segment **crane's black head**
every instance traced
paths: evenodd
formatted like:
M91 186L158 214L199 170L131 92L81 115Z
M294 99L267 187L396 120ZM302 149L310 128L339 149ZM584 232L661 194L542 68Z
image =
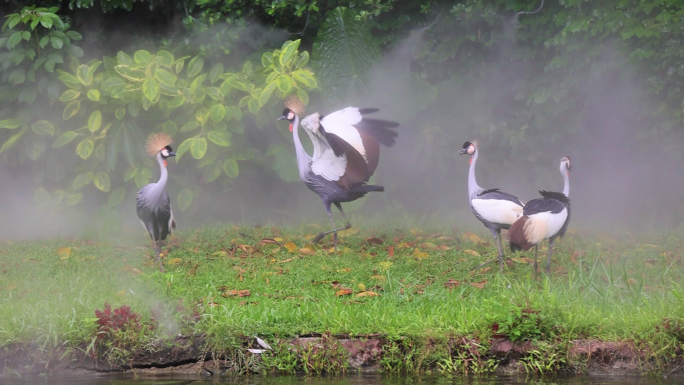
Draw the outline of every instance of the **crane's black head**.
M172 148L170 145L166 145L160 152L160 153L163 159L165 159L172 156L177 156L177 154L173 152Z
M472 155L475 151L475 144L467 141L463 144L463 147L459 152L458 154L461 155L465 154Z
M281 120L286 120L290 121L289 129L291 133L293 130L293 123L295 116L295 112L288 108L285 108L283 111L282 116L277 119L278 121Z

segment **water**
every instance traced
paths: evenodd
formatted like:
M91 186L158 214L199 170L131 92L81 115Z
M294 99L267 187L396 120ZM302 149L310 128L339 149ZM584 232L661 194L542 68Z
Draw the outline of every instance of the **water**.
M234 385L337 385L414 385L418 384L453 385L514 385L522 384L585 385L607 385L611 384L640 385L659 385L684 384L684 378L672 379L664 379L644 377L610 376L589 376L560 378L556 377L546 377L504 376L496 375L472 377L456 376L390 376L379 374L361 374L330 378L295 376L229 376L213 377L188 375L160 376L153 377L145 376L135 377L131 375L102 375L62 376L20 378L0 378L0 384L5 385L154 385Z

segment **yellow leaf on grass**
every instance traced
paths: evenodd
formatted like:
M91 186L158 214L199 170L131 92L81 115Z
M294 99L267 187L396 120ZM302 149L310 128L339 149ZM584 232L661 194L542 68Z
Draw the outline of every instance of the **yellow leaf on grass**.
M293 253L296 249L297 251L297 246L292 242L288 242L283 245L288 251L289 252Z
M380 266L382 270L388 270L393 264L394 263L387 261L383 261L385 262L380 262L378 265Z
M283 240L282 238L278 237L274 237L273 239L278 242L282 242Z
M314 250L313 250L309 248L300 248L299 251L300 254L309 255L314 253Z
M175 265L181 262L183 260L180 258L174 258L170 260L166 263L168 264L173 265Z
M380 296L380 294L376 292L372 291L365 291L355 295L355 297L373 297Z
M72 249L70 248L72 247L63 247L57 249L56 252L61 258L59 259L66 259L70 257Z
M365 291L365 289L366 289L364 284L360 283L357 286L360 291Z
M216 252L215 252L211 255L222 257L228 257L228 253L225 251L221 250Z
M353 293L351 289L345 288L342 289L337 291L335 295L338 296L343 296L350 295Z
M342 269L338 269L337 272L342 272L347 273L351 272L351 268L340 268Z
M125 289L118 292L117 293L118 296L125 296L126 292L125 290Z
M476 251L468 249L467 249L465 250L464 251L464 252L469 254L473 256L479 257L481 255Z
M463 234L463 238L470 240L471 242L478 243L483 243L482 239L480 237L475 234L471 232L467 232Z
M415 248L413 254L414 257L420 260L423 259L425 259L429 257L429 254L425 252L420 251L418 248Z
M289 258L281 261L278 263L286 263L291 261L295 258L293 257L291 258Z
M385 276L378 275L375 275L371 276L371 279L382 281L385 281L387 277Z
M421 248L428 249L435 249L438 247L433 243L428 242L420 245Z
M523 257L519 258L511 258L512 261L523 264L529 264L535 262L531 259L526 257Z
M17 285L15 283L11 283L5 288L8 290L13 290L17 288Z

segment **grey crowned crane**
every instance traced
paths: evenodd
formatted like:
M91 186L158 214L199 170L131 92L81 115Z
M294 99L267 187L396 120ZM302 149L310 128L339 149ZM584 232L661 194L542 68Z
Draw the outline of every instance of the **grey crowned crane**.
M366 184L378 165L379 159L380 144L390 147L395 143L395 138L399 135L391 129L400 125L395 122L365 118L366 114L377 112L379 109L349 107L333 112L326 116L314 113L301 120L301 125L312 141L313 147L313 156L309 156L303 147L299 137L300 116L304 113L305 106L297 97L286 98L283 114L278 120L286 120L290 122L289 128L293 135L300 179L313 191L320 196L331 221L332 230L318 234L313 243L319 242L325 235L333 233L334 251L337 245L337 230L332 219L331 204L337 206L346 222L345 230L352 227L341 208L341 203L354 201L373 191L384 191L384 187Z
M159 264L161 272L165 272L163 265L160 258L161 248L161 244L176 227L169 196L165 191L165 187L168 178L167 165L167 157L176 156L171 147L172 139L164 133L158 133L150 136L147 141L146 146L146 151L149 156L155 157L160 167L161 174L158 182L148 184L139 190L137 194L137 213L144 227L149 233L154 243L157 261Z
M534 269L536 280L538 267L537 259L538 244L548 237L549 243L546 270L550 277L550 264L553 246L556 238L564 236L567 230L570 219L571 209L569 197L569 174L571 170L570 157L562 157L560 164L560 171L564 181L564 188L562 193L557 192L539 191L542 198L531 200L525 206L522 217L511 226L509 233L510 247L512 252L519 250L528 251L534 244L535 250Z
M500 269L503 270L504 249L501 239L501 229L507 229L523 215L523 210L524 204L515 196L497 189L483 189L477 184L475 174L475 167L478 157L478 151L476 143L465 142L462 149L459 151L459 155L466 154L470 155L470 164L468 182L468 186L470 207L473 213L491 232L495 240L497 246ZM479 268L485 264L476 267Z

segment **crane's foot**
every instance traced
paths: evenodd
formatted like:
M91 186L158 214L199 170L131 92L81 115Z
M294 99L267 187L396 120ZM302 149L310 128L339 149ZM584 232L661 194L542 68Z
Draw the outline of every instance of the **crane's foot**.
M348 221L346 225L343 229L339 230L333 230L325 232L320 233L314 238L312 242L315 244L319 243L326 235L333 233L335 234L335 245L336 243L337 235L337 231L346 230L350 229L351 227L350 221L349 223Z
M160 267L160 271L163 273L165 273L165 270L161 261L160 254L161 250L156 250L156 258L158 263Z

